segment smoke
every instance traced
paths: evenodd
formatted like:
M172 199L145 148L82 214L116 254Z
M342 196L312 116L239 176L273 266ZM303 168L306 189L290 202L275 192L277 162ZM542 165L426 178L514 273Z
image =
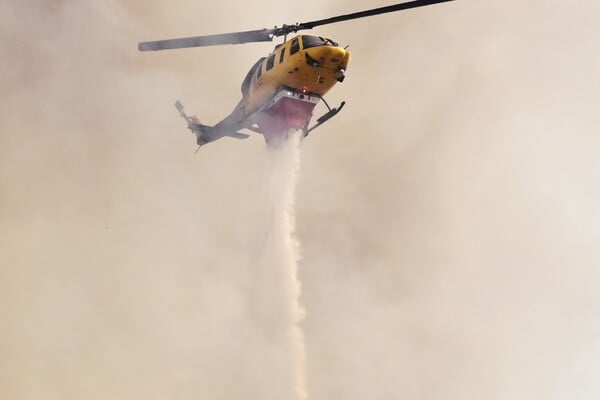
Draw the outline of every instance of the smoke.
M302 174L297 177L296 234L303 244L298 273L306 315L302 323L306 355L303 368L293 300L297 293L289 266L266 278L266 236L269 162L260 136L240 142L226 138L194 152L195 145L172 104L178 98L205 123L218 122L240 99L240 82L254 62L272 49L271 43L142 54L136 50L139 41L255 29L322 18L368 8L365 2L303 1L282 8L278 1L204 3L188 0L173 4L140 1L8 1L0 2L0 316L0 399L263 399L265 393L287 393L304 379L311 399L451 399L598 399L600 347L600 250L600 201L598 53L599 2L584 0L568 7L560 0L520 2L462 0L403 13L326 26L312 31L350 46L353 58L344 81L326 96L330 104L348 101L342 112L302 141Z

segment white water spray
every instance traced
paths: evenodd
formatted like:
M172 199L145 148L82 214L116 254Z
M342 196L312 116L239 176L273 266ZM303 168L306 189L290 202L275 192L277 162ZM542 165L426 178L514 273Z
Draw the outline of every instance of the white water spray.
M264 249L258 271L260 284L257 291L256 312L262 331L259 336L266 342L264 348L272 349L263 356L263 365L268 364L272 371L265 369L264 373L271 375L270 383L266 389L261 390L261 397L265 399L282 399L305 400L307 395L304 366L304 339L299 323L304 318L304 309L299 305L300 285L297 275L299 255L299 244L294 234L295 228L295 191L300 161L300 132L292 132L287 139L268 151L268 180L266 206L268 214Z

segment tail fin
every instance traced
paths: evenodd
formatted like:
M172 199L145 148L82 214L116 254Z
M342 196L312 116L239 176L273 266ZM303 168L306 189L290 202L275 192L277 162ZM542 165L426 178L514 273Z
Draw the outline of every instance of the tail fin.
M206 137L208 132L211 128L210 126L204 125L200 123L197 117L193 116L188 116L185 112L185 110L183 105L178 99L175 103L175 107L179 112L182 118L186 121L188 129L190 129L195 135L197 139L197 144L200 146L209 142L210 140Z
M185 112L183 104L178 100L177 100L175 104L176 109L177 109L182 117L183 118L185 119L188 124L188 127L192 122L192 118L188 116Z

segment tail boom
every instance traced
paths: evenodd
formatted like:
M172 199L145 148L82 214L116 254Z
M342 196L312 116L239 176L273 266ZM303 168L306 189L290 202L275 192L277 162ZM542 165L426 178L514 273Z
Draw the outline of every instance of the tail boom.
M200 122L196 116L188 116L185 112L183 104L179 101L176 101L175 106L184 120L186 121L188 129L190 129L195 135L198 146L200 146L219 139L225 136L240 139L245 139L249 137L249 135L235 131L230 131L214 127L200 123Z

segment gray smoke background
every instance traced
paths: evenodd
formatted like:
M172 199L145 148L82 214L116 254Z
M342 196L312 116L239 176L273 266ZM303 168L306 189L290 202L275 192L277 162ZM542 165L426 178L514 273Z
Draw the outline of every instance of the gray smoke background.
M600 211L600 125L597 108L600 103L600 5L594 1L533 0L528 2L462 0L442 5L324 27L315 32L351 46L353 56L346 81L328 95L330 103L349 102L342 113L302 142L302 163L296 195L296 233L301 244L299 270L302 292L306 384L310 399L597 399L600 395ZM0 399L261 399L284 380L275 360L278 347L259 332L266 326L249 306L257 292L275 293L281 289L257 279L256 265L264 246L266 151L260 136L243 142L225 139L194 152L194 142L172 104L178 98L203 121L214 124L238 103L240 82L255 60L271 51L271 43L142 54L137 51L138 41L252 29L321 18L393 3L314 1L292 3L285 7L275 1L219 3L195 2L8 0L0 5Z

